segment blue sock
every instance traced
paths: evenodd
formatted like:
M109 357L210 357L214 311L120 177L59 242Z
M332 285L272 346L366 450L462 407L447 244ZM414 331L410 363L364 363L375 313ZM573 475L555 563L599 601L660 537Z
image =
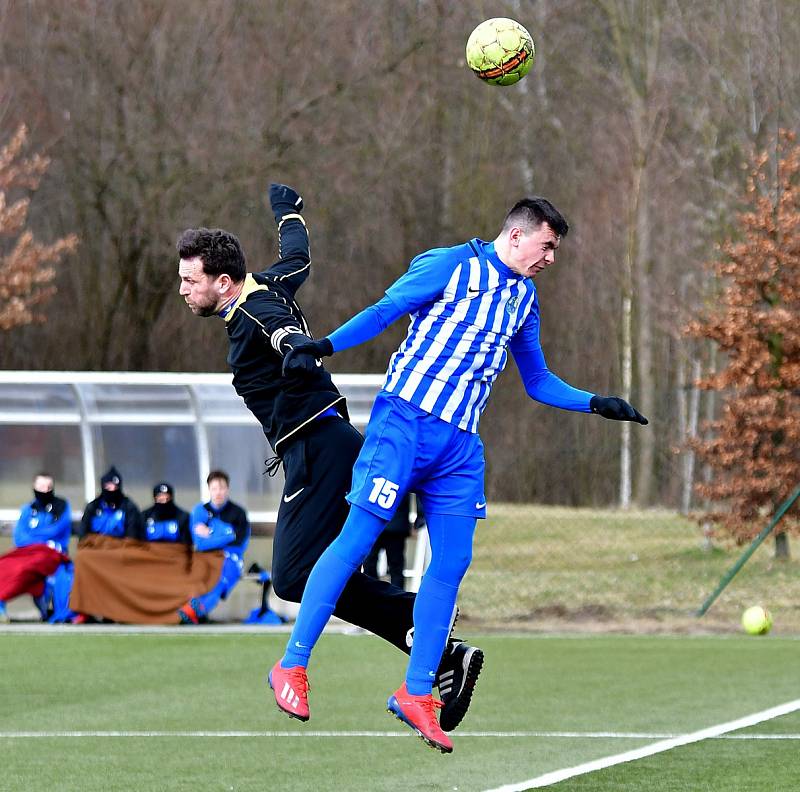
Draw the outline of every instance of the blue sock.
M424 575L414 606L414 639L406 676L406 688L411 695L426 695L431 693L438 667L448 638L459 585L470 564L472 552L472 542L476 522L475 518L450 515L426 514L431 546L431 561Z
M298 666L307 667L311 652L329 619L342 592L353 573L362 563L384 526L384 520L358 507L353 506L339 536L322 554L313 568L305 587L300 609L281 664L283 668Z
M435 673L438 668L450 630L453 611L457 597L458 585L453 586L426 574L420 586L414 608L415 634L406 676L406 684L408 692L413 695L426 695L430 693L435 680Z

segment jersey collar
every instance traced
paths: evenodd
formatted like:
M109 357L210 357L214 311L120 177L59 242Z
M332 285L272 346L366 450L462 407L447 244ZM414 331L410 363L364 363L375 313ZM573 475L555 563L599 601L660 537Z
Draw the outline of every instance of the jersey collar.
M242 290L237 298L219 312L218 315L227 323L232 319L236 311L248 298L254 291L263 290L267 288L255 281L252 274L248 273L245 277L244 284Z
M524 280L525 276L519 274L510 269L499 257L496 252L494 242L487 242L478 238L474 238L473 242L500 273L502 275L509 279L520 280Z

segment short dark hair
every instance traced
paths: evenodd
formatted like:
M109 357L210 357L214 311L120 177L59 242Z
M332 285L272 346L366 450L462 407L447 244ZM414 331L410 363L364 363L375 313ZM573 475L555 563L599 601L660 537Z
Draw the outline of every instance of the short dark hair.
M221 470L212 470L208 475L207 480L207 484L210 484L212 480L217 479L223 479L228 487L230 484L230 479L227 473Z
M222 274L228 274L234 282L241 282L246 277L246 258L238 238L232 233L219 229L210 229L202 227L183 231L176 244L180 258L187 259L199 257L203 264L203 273L215 278Z
M50 472L42 471L38 471L34 476L34 481L36 478L43 477L48 478L54 481L54 476Z
M536 196L518 201L508 212L504 221L503 231L514 225L529 227L537 227L544 223L548 224L553 231L560 237L567 236L569 225L561 213L555 208L551 202L544 198Z

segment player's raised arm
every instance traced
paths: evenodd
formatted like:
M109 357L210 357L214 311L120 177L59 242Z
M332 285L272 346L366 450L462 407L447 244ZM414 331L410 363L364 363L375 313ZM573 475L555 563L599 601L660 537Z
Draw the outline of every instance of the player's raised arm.
M308 369L306 355L318 359L364 343L377 336L391 324L405 314L413 313L421 306L435 300L442 295L452 274L452 265L448 265L439 254L439 250L431 250L413 259L408 271L386 290L385 296L376 303L364 309L324 338L294 347L284 359L283 370L284 375L305 373Z
M273 183L269 188L268 192L271 209L278 227L279 239L279 260L268 271L269 276L287 289L293 295L310 274L310 257L309 240L304 218L301 213L303 209L303 199L295 190L286 185Z

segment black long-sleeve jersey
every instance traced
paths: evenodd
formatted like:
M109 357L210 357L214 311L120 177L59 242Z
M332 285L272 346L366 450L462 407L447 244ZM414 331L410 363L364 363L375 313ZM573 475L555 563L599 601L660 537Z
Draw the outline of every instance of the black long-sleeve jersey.
M228 362L233 374L234 388L261 424L267 439L276 454L280 456L287 443L314 419L333 406L343 418L348 418L345 400L334 385L330 375L321 365L311 377L283 377L282 372L283 357L290 347L289 338L298 335L312 337L304 316L294 297L311 270L308 236L304 221L298 213L285 217L279 224L279 260L263 272L247 274L241 295L222 313L230 343Z

